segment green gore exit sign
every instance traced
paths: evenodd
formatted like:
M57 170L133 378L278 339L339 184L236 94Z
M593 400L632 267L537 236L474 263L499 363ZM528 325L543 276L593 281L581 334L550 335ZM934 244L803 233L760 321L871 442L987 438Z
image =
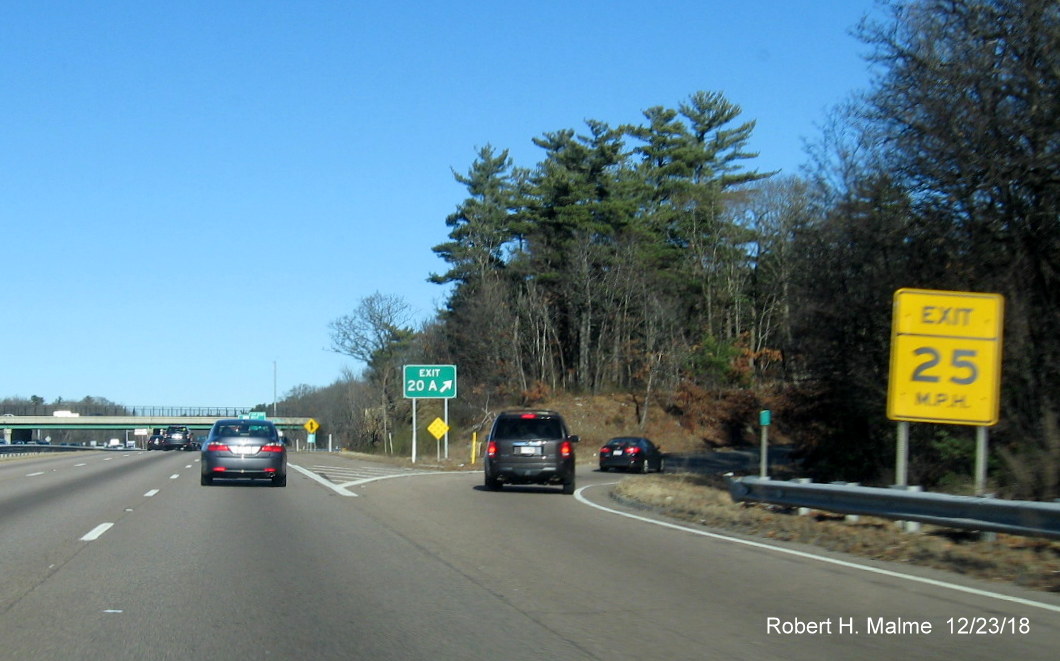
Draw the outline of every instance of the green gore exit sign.
M428 398L440 398L445 399L457 397L457 371L455 365L404 365L403 370L404 397L413 399Z

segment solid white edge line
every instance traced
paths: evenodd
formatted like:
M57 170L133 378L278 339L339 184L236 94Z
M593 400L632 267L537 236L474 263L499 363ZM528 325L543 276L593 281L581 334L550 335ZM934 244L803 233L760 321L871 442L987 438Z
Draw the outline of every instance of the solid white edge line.
M88 533L81 537L79 541L93 541L97 539L115 524L109 522L100 524L93 529Z
M328 481L309 470L294 464L288 463L288 468L292 468L343 496L358 497L358 494L350 492L343 488Z
M701 530L682 525L657 520L605 507L590 501L581 494L586 489L598 486L609 486L617 483L588 485L577 489L574 495L579 502L606 512L645 522L710 538L743 545L867 572L924 584L983 597L1005 601L1060 613L1060 606L973 588L928 578L911 575L889 570L837 559L764 543Z
M344 488L386 479L418 476L425 475L456 475L469 473L471 471L415 471L417 472L390 474L359 479L341 484L340 486Z

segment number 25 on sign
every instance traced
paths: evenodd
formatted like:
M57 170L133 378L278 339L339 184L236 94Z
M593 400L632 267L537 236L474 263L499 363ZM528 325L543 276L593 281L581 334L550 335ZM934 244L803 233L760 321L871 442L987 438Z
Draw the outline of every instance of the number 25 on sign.
M894 294L890 371L888 390L888 417L893 420L947 423L986 426L997 423L1003 315L1003 298L998 294L901 289Z

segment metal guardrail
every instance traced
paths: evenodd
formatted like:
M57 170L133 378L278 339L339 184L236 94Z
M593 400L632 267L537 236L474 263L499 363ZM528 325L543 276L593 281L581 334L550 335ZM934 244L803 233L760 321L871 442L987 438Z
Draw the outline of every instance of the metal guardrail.
M884 488L857 486L846 484L822 484L803 481L776 481L766 478L744 477L729 480L729 490L734 501L757 501L793 507L802 507L847 514L867 515L902 521L914 521L953 528L1060 539L1060 503L1005 500L987 497L958 496L907 490L903 487Z

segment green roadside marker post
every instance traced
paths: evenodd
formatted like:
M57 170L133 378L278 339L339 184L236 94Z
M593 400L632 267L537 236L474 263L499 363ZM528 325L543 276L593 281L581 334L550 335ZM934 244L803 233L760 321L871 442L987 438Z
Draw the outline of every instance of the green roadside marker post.
M761 439L760 452L760 478L768 478L768 428L771 423L771 410L762 410L760 413Z

